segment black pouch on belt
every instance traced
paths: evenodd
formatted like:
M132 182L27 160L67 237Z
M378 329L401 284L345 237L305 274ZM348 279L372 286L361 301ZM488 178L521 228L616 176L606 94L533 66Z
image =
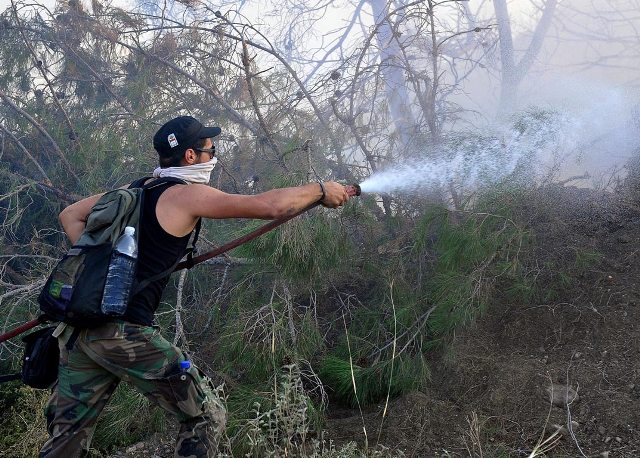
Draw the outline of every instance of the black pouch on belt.
M59 352L58 339L52 335L56 327L52 325L29 334L22 339L25 345L21 378L25 384L32 387L41 389L48 388L56 381L58 376Z

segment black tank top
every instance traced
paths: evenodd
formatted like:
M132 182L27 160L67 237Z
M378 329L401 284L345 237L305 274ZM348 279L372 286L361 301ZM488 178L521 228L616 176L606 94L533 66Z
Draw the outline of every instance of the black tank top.
M138 260L136 278L137 282L143 281L170 268L178 259L182 258L188 245L191 234L181 237L174 236L166 232L160 225L156 216L156 205L162 193L171 186L178 183L168 183L168 184L149 189L145 193L139 231L139 239ZM141 291L131 298L127 310L121 319L137 324L148 326L153 323L155 312L159 305L162 294L169 280L169 275L150 283Z

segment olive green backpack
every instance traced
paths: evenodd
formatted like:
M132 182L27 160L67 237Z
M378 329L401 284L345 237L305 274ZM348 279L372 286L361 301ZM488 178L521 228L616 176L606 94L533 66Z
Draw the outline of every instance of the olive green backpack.
M135 227L136 242L139 233L138 229L146 191L154 188L178 183L185 184L183 180L167 177L144 184L148 177L135 181L128 189L118 189L105 193L92 208L87 220L85 229L77 243L66 253L53 270L39 296L40 309L48 321L61 321L77 327L89 328L98 326L114 318L101 312L101 304L105 283L114 245L127 226ZM138 283L134 282L131 297L152 282L171 274L180 260L179 258L171 268ZM200 220L195 229L194 239L186 253L190 258L200 230Z

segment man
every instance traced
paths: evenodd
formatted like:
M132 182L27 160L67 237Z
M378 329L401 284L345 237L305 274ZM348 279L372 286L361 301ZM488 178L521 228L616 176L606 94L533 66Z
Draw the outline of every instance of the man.
M41 450L40 457L77 457L88 450L98 416L121 380L129 382L153 402L177 416L181 426L174 457L214 457L225 425L226 413L210 380L188 361L187 355L164 339L152 325L155 312L169 277L165 277L150 284L130 299L126 313L122 318L95 328L76 330L75 339L73 329L67 328L61 336L59 378L47 408L49 439ZM318 200L326 207L335 208L347 202L349 196L343 186L334 182L312 183L297 187L277 189L254 195L240 195L228 194L207 185L216 161L213 138L221 133L220 127L206 127L192 117L183 116L171 120L160 128L154 137L154 146L159 155L160 167L154 171L154 177L174 176L187 181L188 185L172 183L147 190L140 224L137 281L143 280L168 269L184 254L191 234L200 218L249 218L274 219L299 210ZM61 224L73 244L79 239L91 209L101 196L100 194L82 200L64 209L60 215Z

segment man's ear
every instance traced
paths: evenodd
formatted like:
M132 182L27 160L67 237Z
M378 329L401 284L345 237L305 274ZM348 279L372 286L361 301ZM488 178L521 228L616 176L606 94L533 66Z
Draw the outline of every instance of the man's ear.
M185 161L187 165L191 165L195 163L197 160L197 154L194 149L190 148L185 151L184 156L184 161Z

